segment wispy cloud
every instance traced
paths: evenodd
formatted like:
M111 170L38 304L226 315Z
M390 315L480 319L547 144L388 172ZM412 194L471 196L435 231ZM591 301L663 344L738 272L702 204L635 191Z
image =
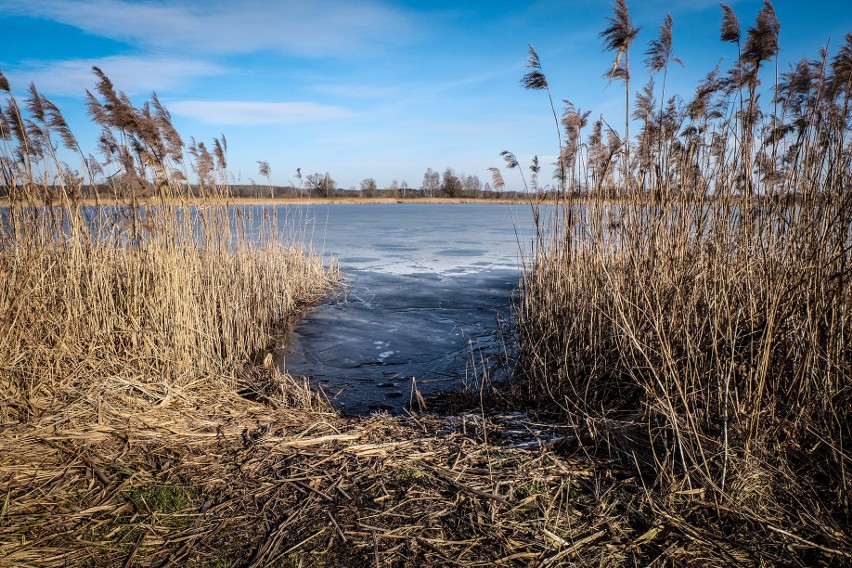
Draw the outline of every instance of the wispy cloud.
M417 28L405 12L375 0L352 2L345 0L280 0L273 2L262 0L231 1L227 0L192 0L178 4L169 4L155 1L99 0L0 0L0 9L7 14L25 15L52 20L76 27L88 33L149 48L180 48L182 52L209 53L245 53L261 50L273 50L292 54L313 56L350 55L398 43L416 34Z
M351 111L342 107L306 102L261 102L239 101L209 101L183 100L166 103L172 115L187 117L203 122L217 124L254 126L261 125L302 123L327 120L345 117L351 115Z
M372 99L381 99L389 97L398 96L403 90L398 87L391 87L359 84L339 83L321 83L313 86L312 89L317 92L343 98Z
M32 82L36 84L41 92L50 95L82 96L86 89L92 90L96 80L91 68L95 66L100 67L119 89L130 95L147 94L153 91L160 91L187 84L197 77L221 74L225 72L225 68L217 64L201 61L154 55L155 56L116 56L101 58L46 62L24 62L8 70L8 76L16 90L22 90Z

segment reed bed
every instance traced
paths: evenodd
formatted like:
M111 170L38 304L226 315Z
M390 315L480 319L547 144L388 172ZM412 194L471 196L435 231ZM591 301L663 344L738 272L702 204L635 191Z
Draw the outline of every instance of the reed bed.
M274 213L266 212L259 227L229 209L224 139L214 141L214 153L195 141L186 149L156 97L138 109L97 70L99 98L89 93L91 115L102 127L100 160L83 154L58 108L31 86L24 105L18 103L1 73L0 90L8 92L0 114L0 171L9 206L0 210L0 489L1 564L49 564L54 551L32 540L46 526L74 529L58 503L84 501L91 488L75 465L80 459L99 484L110 485L111 498L119 494L136 434L177 451L184 445L184 432L193 431L214 420L224 429L229 420L251 420L247 398L290 410L308 412L320 402L302 383L270 371L276 340L298 314L337 283L336 267L326 268L319 257L284 238L293 228L278 226ZM112 206L83 208L78 199L85 179L62 160L76 151L92 186L100 176L110 181ZM106 463L97 462L99 448L120 431L126 446ZM193 169L209 198L189 202L185 171ZM44 491L37 486L54 471L61 472ZM28 558L16 556L21 547L33 551Z
M98 97L90 95L90 114L103 127L101 160L83 157L84 170L111 180L107 206L92 208L80 204L81 179L61 162L54 137L58 132L67 152L77 147L59 113L31 86L24 112L11 94L2 107L3 172L9 205L0 218L0 566L315 566L510 565L560 564L605 541L627 556L633 532L597 501L613 489L616 478L552 452L553 439L563 434L518 415L486 420L480 416L343 419L306 382L280 373L274 366L275 341L295 316L337 282L336 268L325 269L317 257L292 248L282 237L299 231L279 226L270 210L259 217L229 207L224 141L215 141L213 154L194 141L186 154L157 98L137 109L98 72ZM183 173L192 170L208 197L192 198ZM610 555L609 548L597 548L593 556Z
M260 227L250 227L249 221L229 211L225 143L214 140L216 162L201 143L192 142L184 155L184 145L157 98L136 109L123 93L116 92L108 78L95 68L101 100L88 92L91 117L101 126L102 162L83 154L58 108L31 86L23 110L10 92L2 113L2 170L10 203L0 219L0 307L2 334L0 353L5 415L24 420L37 413L33 406L35 399L74 397L80 390L111 396L115 391L100 382L136 374L157 377L165 388L183 386L205 372L221 377L273 348L273 334L303 306L319 298L335 282L336 272L326 270L317 256L300 250L282 236L286 232L268 212ZM108 179L116 204L109 207L82 208L78 199L84 180L57 155L60 139L68 152L78 152L93 185L97 174ZM184 199L189 193L182 170L193 169L211 197L191 204ZM139 204L144 194L153 196L146 206ZM1 74L0 88L11 90Z
M649 83L636 97L633 117L644 125L636 139L623 138L600 119L593 124L586 145L581 139L589 117L569 103L562 119L557 180L561 202L550 217L543 207L534 255L528 259L518 313L519 371L514 383L517 399L558 416L577 431L570 451L616 459L642 481L641 497L624 507L626 515L660 529L643 556L655 565L732 562L727 553L741 555L738 562L756 565L847 565L852 556L849 476L852 404L852 191L852 142L848 102L852 85L852 33L832 57L827 50L773 78L765 72L771 104L759 104L761 69L776 57L779 24L768 1L753 27L743 34L732 10L725 6L721 39L737 44L740 59L726 75L714 69L689 101L660 96L653 82L673 61L671 17L666 18L648 52ZM628 52L635 36L625 2L618 1L603 39L619 55L609 77L629 84ZM539 58L532 48L527 87L548 89Z
M535 208L539 229L517 307L517 373L493 400L485 371L476 414L342 419L302 381L282 374L273 366L274 340L292 318L335 283L336 271L288 245L270 213L264 228L228 210L226 142L183 144L156 97L138 109L99 72L89 114L102 127L100 159L81 155L82 176L66 166L56 149L80 150L58 110L32 87L22 109L0 74L0 89L8 93L0 118L0 170L9 202L0 226L0 566L400 566L847 565L852 557L848 488L852 311L849 92L852 85L852 35L832 58L827 52L780 75L770 115L758 101L759 72L777 51L778 24L768 3L742 43L734 12L725 9L722 39L738 44L739 62L727 76L712 72L687 104L644 88L635 105L643 127L634 141L597 120L583 145L589 115L569 105L560 124L556 203ZM603 37L617 55L609 75L629 86L629 47L638 35L621 0ZM109 179L109 206L94 213L78 200L85 180ZM671 20L667 18L649 57L653 74L664 73L672 57ZM529 88L550 90L537 53L531 49ZM207 199L189 201L191 175ZM529 409L495 414L496 403Z

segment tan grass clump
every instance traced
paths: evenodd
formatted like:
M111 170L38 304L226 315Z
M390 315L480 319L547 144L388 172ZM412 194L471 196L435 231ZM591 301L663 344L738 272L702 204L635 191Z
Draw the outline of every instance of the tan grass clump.
M284 239L291 227L279 227L274 212L265 210L259 223L229 208L223 142L216 141L212 156L200 142L191 144L186 166L183 145L158 99L137 109L98 71L102 102L90 94L92 117L104 128L100 138L103 162L81 155L89 186L110 192L113 204L107 207L81 207L79 200L84 182L57 154L57 136L72 153L80 150L59 111L32 86L23 109L10 93L0 108L0 188L10 202L0 215L0 565L87 564L93 557L88 542L101 538L123 548L121 537L99 532L100 521L87 524L93 513L122 510L130 503L144 509L145 497L169 503L169 511L187 507L192 500L172 490L160 495L134 489L137 476L170 459L175 463L199 443L242 434L270 412L328 412L328 408L304 385L261 364L294 317L336 283L337 273L324 267L320 259ZM187 169L196 171L199 189L210 198L188 202ZM43 540L75 530L81 529L73 539ZM8 82L0 74L0 89L9 92Z
M169 248L149 241L134 249L114 244L46 241L38 243L19 240L0 251L0 273L6 277L0 289L0 310L4 314L0 356L5 409L19 408L21 420L32 411L30 398L50 395L59 399L73 398L86 389L101 390L106 397L115 393L101 382L111 377L135 373L181 388L202 373L222 374L226 369L237 368L271 345L273 334L305 304L319 297L327 289L328 277L319 261L276 243L258 249L244 244L231 251L206 250L193 243Z
M109 378L135 376L163 383L162 388L183 387L205 373L225 377L272 346L273 335L304 306L320 297L337 276L324 268L320 260L285 241L285 229L267 212L257 227L228 207L224 151L225 143L216 139L212 157L201 142L191 144L189 166L212 199L188 204L189 187L180 180L184 146L156 97L137 110L123 93L116 93L107 77L96 68L103 103L89 93L89 107L94 120L102 126L103 163L82 155L92 185L97 187L96 176L106 174L116 205L103 208L81 207L78 200L83 183L56 154L56 132L72 152L79 149L58 109L30 86L25 116L11 94L3 114L3 170L10 207L4 210L0 230L0 360L4 413L24 421L38 413L32 400L50 398L66 402L87 391L100 392L99 397L113 396L115 389L104 389ZM138 200L147 193L152 199L143 207Z

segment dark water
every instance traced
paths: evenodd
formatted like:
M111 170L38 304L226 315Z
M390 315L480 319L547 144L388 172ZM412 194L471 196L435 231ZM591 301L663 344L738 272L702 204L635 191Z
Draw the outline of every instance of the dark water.
M292 374L309 376L313 385L322 387L337 407L347 414L365 414L378 410L403 411L410 400L413 380L422 396L459 388L471 361L481 360L483 350L496 350L493 338L498 319L508 314L512 293L517 289L520 272L519 251L531 241L532 215L528 206L476 204L363 204L304 207L286 214L302 218L305 237L315 249L338 259L348 282L345 290L328 298L296 327L288 345L279 358L279 365Z

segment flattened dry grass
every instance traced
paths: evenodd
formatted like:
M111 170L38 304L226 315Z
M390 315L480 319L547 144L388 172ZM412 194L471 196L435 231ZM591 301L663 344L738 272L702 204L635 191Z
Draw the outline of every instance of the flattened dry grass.
M124 416L125 420L82 431L61 427L61 416L45 416L41 423L3 432L6 440L15 439L18 459L7 453L0 468L4 491L11 491L9 513L0 526L0 564L12 566L118 565L263 566L288 565L327 566L403 566L432 565L475 566L559 566L572 561L628 558L646 528L629 526L619 516L613 496L621 483L611 469L593 469L583 460L567 460L527 435L519 444L517 434L531 426L518 416L484 422L474 415L452 420L424 417L415 420L383 415L347 422L330 413L271 409L234 396L200 408L186 404L181 397ZM483 429L489 429L489 444L482 440Z

